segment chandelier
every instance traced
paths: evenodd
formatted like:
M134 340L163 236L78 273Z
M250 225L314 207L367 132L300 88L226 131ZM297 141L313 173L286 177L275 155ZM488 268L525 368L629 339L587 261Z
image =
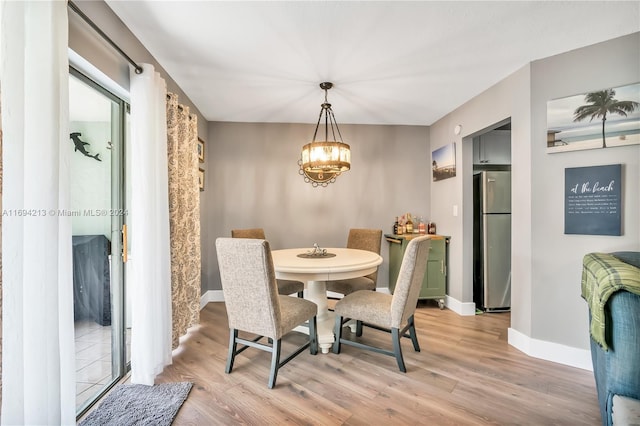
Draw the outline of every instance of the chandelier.
M333 87L332 82L322 82L319 87L325 91L325 100L321 107L320 113L313 137L312 142L303 146L301 158L299 162L300 168L299 173L304 176L305 182L310 183L315 187L320 186L326 187L329 183L333 183L341 173L350 169L350 149L349 145L343 142L334 114L331 108L331 104L327 102L327 91ZM316 141L319 127L322 120L324 115L324 141Z

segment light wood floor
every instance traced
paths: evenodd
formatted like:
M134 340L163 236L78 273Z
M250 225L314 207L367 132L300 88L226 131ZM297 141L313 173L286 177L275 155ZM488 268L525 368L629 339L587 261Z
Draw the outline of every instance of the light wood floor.
M393 358L343 345L342 353L311 356L308 352L302 353L281 369L274 389L267 388L270 354L250 348L237 357L233 372L228 375L224 373L228 344L228 331L224 303L209 303L201 312L201 324L183 344L183 349L174 356L173 363L156 379L156 383L192 381L194 386L176 418L173 425L270 425L274 424L373 425L600 425L600 420L593 374L587 371L528 357L507 344L508 313L478 315L474 317L461 317L451 311L421 301L415 317L422 352L414 352L409 339L402 339L407 373L400 373ZM389 335L366 327L362 339L388 345ZM294 332L288 341L298 343L305 337Z

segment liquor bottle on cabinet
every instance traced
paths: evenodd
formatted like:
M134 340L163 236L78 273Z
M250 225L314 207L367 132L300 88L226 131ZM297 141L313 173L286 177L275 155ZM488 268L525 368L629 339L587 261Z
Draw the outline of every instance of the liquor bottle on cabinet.
M407 234L412 234L413 232L413 223L412 218L410 213L407 213L407 220L405 226L405 230Z
M426 234L426 225L424 222L423 218L421 216L418 227L419 234Z
M435 235L436 233L436 224L433 222L429 222L427 231L429 235L430 234Z

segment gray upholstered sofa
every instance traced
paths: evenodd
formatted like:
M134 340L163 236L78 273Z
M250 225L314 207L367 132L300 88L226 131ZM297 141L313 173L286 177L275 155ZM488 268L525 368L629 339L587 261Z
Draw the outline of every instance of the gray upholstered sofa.
M589 304L590 316L591 352L601 415L603 425L610 426L640 424L640 257L640 252L619 252L610 254L600 253L590 253L583 257L582 295Z

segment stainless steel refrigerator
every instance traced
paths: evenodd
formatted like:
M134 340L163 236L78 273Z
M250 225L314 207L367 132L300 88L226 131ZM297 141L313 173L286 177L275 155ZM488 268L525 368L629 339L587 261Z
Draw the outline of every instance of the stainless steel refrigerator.
M509 171L482 171L474 176L474 300L476 308L486 311L504 311L510 309L511 291L511 176Z

